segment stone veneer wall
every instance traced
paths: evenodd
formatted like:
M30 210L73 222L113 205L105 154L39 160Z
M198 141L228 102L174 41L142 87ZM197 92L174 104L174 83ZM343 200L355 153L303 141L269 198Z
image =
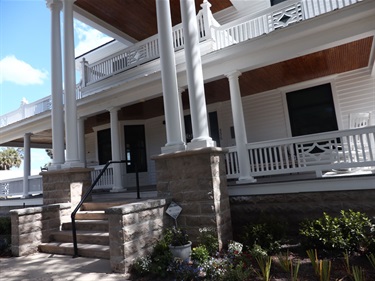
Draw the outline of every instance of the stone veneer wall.
M43 205L46 205L60 203L71 203L73 208L78 204L81 199L83 194L88 190L91 185L91 173L92 169L84 168L69 168L71 169L52 170L40 173L43 177ZM87 198L89 199L85 201L90 201L91 198Z
M109 227L110 253L110 262L112 271L120 273L128 273L130 265L134 263L134 259L151 254L156 242L161 238L163 230L166 224L166 215L165 211L167 203L165 199L149 199L110 208L105 211L108 217Z
M38 247L41 243L48 242L49 237L51 232L58 231L62 223L70 220L70 211L71 205L68 203L64 204L57 204L39 207L34 207L12 210L10 212L11 217L12 233L11 240L12 238L12 244L11 248L13 256L22 256L34 253L38 251Z
M226 151L220 148L205 148L196 150L179 152L161 155L153 157L156 163L157 183L157 189L159 196L170 198L182 207L182 211L177 220L179 227L186 229L192 242L196 243L200 228L208 227L213 229L217 232L219 241L221 247L226 244L232 239L232 228L231 217L224 160L224 155Z
M287 223L291 233L298 233L299 223L305 219L314 219L322 216L324 211L331 215L338 215L341 210L351 210L364 212L370 217L375 216L375 190L354 190L352 191L338 191L295 193L285 194L238 196L230 197L231 210L234 234L236 239L242 231L242 226L251 222L259 221L259 218L265 218L268 216L284 219L289 222Z

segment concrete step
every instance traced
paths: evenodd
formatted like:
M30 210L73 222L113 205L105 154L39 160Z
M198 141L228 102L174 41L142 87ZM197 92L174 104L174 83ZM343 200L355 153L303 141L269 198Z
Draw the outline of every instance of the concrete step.
M108 222L109 221L103 220L76 220L76 230L79 231L94 231L107 232L109 231ZM72 222L62 223L62 230L72 230Z
M89 231L77 231L77 242L83 244L109 245L109 233L107 232ZM62 230L64 231L59 231L51 233L50 240L54 242L68 242L72 243L73 242L72 231L68 230Z
M83 203L82 208L81 206L81 211L90 211L105 210L114 206L118 206L126 204L127 202L122 201L118 201L116 202L89 202Z
M82 244L78 244L78 255L83 257L94 258L106 259L110 259L110 253L109 246L104 245ZM74 252L74 248L72 243L49 242L51 243L44 243L39 246L39 251L46 253L55 254L68 255L73 256Z
M80 211L76 213L76 220L107 220L108 218L104 210L98 210L96 211Z

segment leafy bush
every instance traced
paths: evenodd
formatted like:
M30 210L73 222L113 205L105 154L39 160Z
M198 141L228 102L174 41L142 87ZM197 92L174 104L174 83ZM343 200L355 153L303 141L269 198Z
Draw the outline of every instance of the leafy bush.
M355 212L351 210L347 211L342 210L339 217L333 217L324 212L322 217L315 220L307 220L301 223L300 233L304 238L302 241L302 245L306 248L312 248L321 250L332 253L341 253L346 251L350 252L355 251L359 251L361 246L367 245L372 233L372 224L369 218L364 214L359 212Z
M205 262L209 259L210 255L206 247L207 246L202 245L200 246L198 246L192 249L191 258L193 261L193 262L198 264L199 265L203 264Z
M0 217L0 234L3 235L11 235L11 219L8 217Z
M10 251L11 241L11 219L8 217L0 217L0 250L1 252L5 252Z
M200 230L199 228L198 244L200 245L204 245L210 255L216 255L219 249L219 243L216 231L210 228L201 228Z
M269 217L262 220L262 222L249 224L244 226L242 236L241 234L241 239L243 243L248 249L252 253L255 248L256 252L264 252L270 254L279 252L282 239L284 239L286 232L286 223L282 220L274 218Z
M171 241L171 232L166 232L165 234L156 244L151 255L149 256L137 258L132 265L131 272L136 276L143 276L148 275L155 276L163 278L167 277L169 273L167 270L173 259L172 255L169 249L169 245Z

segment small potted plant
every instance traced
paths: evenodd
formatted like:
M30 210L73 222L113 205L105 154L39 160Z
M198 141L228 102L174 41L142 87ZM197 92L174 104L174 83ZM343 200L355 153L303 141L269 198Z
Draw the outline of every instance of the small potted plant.
M192 243L189 239L188 235L185 230L175 227L172 228L168 230L170 237L171 241L169 247L169 248L171 252L174 257L179 258L185 261L189 261L190 260L191 248Z

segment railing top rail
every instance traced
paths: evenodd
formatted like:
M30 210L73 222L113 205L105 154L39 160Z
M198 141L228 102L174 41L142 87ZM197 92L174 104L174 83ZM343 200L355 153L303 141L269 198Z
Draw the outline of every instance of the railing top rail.
M232 27L238 25L242 24L250 20L279 11L296 3L302 2L304 0L289 0L284 2L283 2L263 10L261 10L257 12L248 14L239 18L235 20L233 20L225 24L218 26L212 26L212 28L219 30L224 30Z
M331 139L341 137L355 135L360 134L375 133L375 126L370 126L366 127L353 129L340 130L322 133L303 136L299 136L290 138L281 139L265 141L250 143L246 144L248 148L258 148L266 146L279 145L284 145L294 143L301 143L315 141Z

